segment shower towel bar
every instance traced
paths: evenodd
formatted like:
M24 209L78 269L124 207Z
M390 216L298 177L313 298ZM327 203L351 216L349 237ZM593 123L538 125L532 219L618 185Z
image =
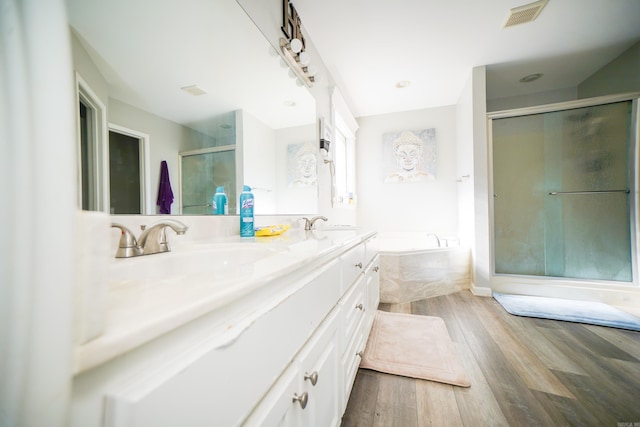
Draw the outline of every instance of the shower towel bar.
M617 193L630 193L630 190L626 189L622 190L612 190L590 191L578 191L556 192L551 192L547 193L550 195L566 195L587 194L596 194Z

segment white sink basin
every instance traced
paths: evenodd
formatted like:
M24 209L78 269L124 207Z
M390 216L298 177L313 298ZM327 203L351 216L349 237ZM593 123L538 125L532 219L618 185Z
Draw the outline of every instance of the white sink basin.
M173 277L187 275L209 274L214 278L224 278L251 272L251 265L255 262L275 254L274 248L250 242L244 243L222 243L200 244L182 248L166 253L149 255L123 259L113 259L109 267L107 280L111 283L120 283L130 281L156 281Z

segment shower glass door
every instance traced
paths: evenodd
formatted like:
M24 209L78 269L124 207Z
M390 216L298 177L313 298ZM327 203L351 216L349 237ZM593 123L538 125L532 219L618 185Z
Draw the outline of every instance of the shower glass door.
M236 214L236 146L224 146L187 153L180 153L180 170L182 214L189 215L213 215L212 201L217 187L223 186L228 199L229 214Z
M492 120L493 146L494 230L495 274L510 274L632 282L631 207L630 190L633 184L635 151L632 128L632 100L608 104Z

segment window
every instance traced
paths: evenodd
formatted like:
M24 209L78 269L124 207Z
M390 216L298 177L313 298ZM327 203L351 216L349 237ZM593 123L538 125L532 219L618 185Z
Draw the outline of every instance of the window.
M357 199L356 194L356 163L355 136L358 126L356 121L338 90L334 89L332 96L332 110L334 127L333 136L334 141L333 148L333 183L332 202L334 206L346 205L344 206L355 205Z

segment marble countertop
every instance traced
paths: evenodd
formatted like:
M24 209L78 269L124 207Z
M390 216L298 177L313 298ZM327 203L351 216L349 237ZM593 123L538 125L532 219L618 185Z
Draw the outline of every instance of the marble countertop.
M329 262L376 233L359 229L339 229L309 230L292 229L278 236L247 238L236 236L213 239L174 248L173 252L126 259L111 259L108 269L107 282L106 320L103 333L91 341L76 347L74 359L74 372L79 373L97 366L211 312L239 301L253 292L295 273L307 273Z

